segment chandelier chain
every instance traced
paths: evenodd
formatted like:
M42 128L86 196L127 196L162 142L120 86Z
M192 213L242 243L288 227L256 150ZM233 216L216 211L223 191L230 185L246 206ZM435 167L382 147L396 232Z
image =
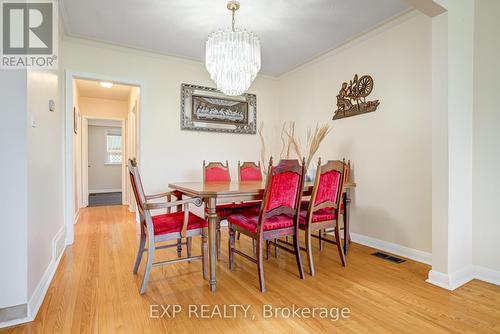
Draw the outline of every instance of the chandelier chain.
M232 30L234 33L235 29L235 9L232 9Z

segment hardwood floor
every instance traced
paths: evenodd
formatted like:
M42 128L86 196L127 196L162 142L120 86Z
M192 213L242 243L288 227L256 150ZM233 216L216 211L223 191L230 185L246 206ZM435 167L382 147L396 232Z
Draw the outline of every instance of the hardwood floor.
M153 269L145 295L141 296L138 291L144 268L144 260L137 275L131 274L137 245L136 228L133 215L123 206L84 208L75 227L75 244L67 248L35 321L25 325L4 329L0 333L208 333L216 332L267 333L333 333L500 333L500 287L475 280L452 292L425 283L429 266L411 261L400 264L393 264L369 255L373 249L353 243L350 249L347 268L343 268L334 245L327 244L321 253L316 249L315 255L317 277L307 276L305 280L299 280L294 257L282 250L278 259L271 257L265 264L267 293L261 294L258 289L258 280L255 265L236 255L234 272L229 272L227 257L227 232L223 233L223 255L217 266L218 289L214 294L209 291L207 282L202 279L201 262L183 263ZM310 307L349 308L350 318L335 321L326 319L264 318L262 312L264 303L278 307ZM234 304L250 305L248 319L241 310L236 319L205 319L189 318L189 304L199 305L207 303L210 307ZM167 305L178 304L184 309L174 318L150 318L150 307L157 304ZM251 241L243 236L235 246L251 252ZM175 249L159 251L160 255L176 257ZM193 254L199 254L199 240L195 240ZM307 273L305 254L303 259Z

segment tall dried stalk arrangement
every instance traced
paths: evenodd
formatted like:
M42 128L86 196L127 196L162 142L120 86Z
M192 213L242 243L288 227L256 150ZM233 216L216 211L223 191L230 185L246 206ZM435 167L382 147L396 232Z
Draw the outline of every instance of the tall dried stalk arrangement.
M320 146L322 141L327 137L331 130L331 126L327 123L322 125L317 124L315 130L307 129L307 139L306 150L307 154L306 161L306 169L308 169L311 162L314 156L318 150ZM301 143L299 138L295 134L295 124L293 121L290 125L289 129L286 133L288 137L289 143L289 148L291 147L299 159L303 158L301 147Z
M317 124L315 129L312 132L308 129L308 154L306 162L306 167L308 168L314 156L318 150L322 142L327 136L331 131L331 126L328 124L319 125Z
M296 137L295 130L295 122L290 122L288 129L289 130L285 130L288 139L287 148L287 158L291 157L290 156L290 151L294 151L298 158L301 159L302 157L301 148L301 144L300 140L297 135Z
M260 154L261 165L264 175L267 175L267 170L268 166L266 160L267 151L266 150L265 139L263 133L264 124L265 123L261 122L259 127L258 130L259 137L261 145L261 156Z
M282 148L280 154L280 159L286 159L287 157L287 155L285 153L287 149L287 144L288 138L286 135L285 130L286 126L286 122L284 122L280 133L280 137L282 144Z
M280 159L290 159L293 152L299 159L303 158L301 141L295 130L295 122L284 122L282 127L280 136L282 144L280 155ZM306 161L306 170L308 169L323 140L327 137L331 130L331 126L326 123L321 125L317 124L314 129L308 128L306 136L307 142L305 149L307 154ZM258 131L261 147L261 153L260 157L262 169L264 174L267 175L268 163L268 157L264 135L263 136L264 123L261 121Z
M289 159L291 154L292 148L292 139L295 135L295 123L293 122L287 123L289 122L284 122L282 127L280 136L281 136L282 147L280 155L280 159Z

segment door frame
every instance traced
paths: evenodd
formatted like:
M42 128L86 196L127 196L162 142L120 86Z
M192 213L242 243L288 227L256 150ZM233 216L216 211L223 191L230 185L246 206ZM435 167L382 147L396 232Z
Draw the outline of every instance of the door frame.
M66 245L71 245L74 241L74 224L76 223L75 204L75 190L73 184L74 177L73 158L73 136L74 132L73 115L73 79L80 79L98 81L110 81L114 83L139 87L139 111L137 117L138 126L136 130L137 146L137 159L139 167L141 166L141 155L143 151L143 133L144 89L144 82L135 80L103 74L70 70L66 70L64 86L65 90L65 104L63 121L64 135L64 180L63 184L64 202L64 215L66 234Z

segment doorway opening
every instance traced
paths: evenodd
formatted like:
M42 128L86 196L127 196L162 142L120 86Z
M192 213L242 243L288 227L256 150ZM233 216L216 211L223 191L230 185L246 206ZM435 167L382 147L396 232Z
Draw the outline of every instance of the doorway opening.
M123 144L123 132L122 121L110 119L102 119L88 118L86 122L87 124L87 152L81 152L84 157L82 164L84 167L87 162L87 176L88 184L83 186L88 189L88 207L98 206L119 205L126 204L126 196L123 196L124 188L122 182Z
M89 206L127 205L130 211L134 211L134 202L126 167L128 158L139 158L139 126L141 98L140 86L107 80L105 81L94 78L85 78L74 76L69 78L71 85L71 94L72 124L73 130L70 136L72 152L71 156L72 162L71 174L72 178L72 191L73 221L77 220L80 209Z

